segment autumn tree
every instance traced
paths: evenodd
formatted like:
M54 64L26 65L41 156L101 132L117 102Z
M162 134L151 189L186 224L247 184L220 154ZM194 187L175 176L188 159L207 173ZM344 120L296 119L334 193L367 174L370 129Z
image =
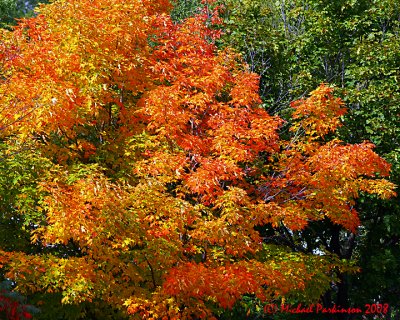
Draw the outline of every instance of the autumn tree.
M0 125L5 157L26 154L49 168L44 173L38 168L18 182L30 188L9 195L8 212L19 219L30 235L35 252L2 245L0 264L6 277L14 280L18 290L28 293L61 294L63 304L104 303L124 312L133 318L166 319L214 318L223 310L230 308L245 295L251 295L262 301L281 301L285 299L302 299L307 302L317 301L336 278L337 270L355 270L332 254L322 252L318 255L287 250L296 245L290 237L313 221L327 220L354 233L360 225L355 203L361 192L387 198L393 195L394 185L386 180L391 166L374 153L372 143L347 144L333 137L346 110L342 101L333 96L333 89L323 83L308 98L292 102L293 114L289 134L279 135L284 122L280 117L270 115L261 107L258 92L259 79L232 49L217 50L215 43L221 32L212 26L220 23L218 8L175 23L170 19L168 1L62 0L41 7L37 17L22 21L12 32L4 31L1 36L2 75L0 88L1 112ZM277 246L267 244L267 229L285 230L290 241Z

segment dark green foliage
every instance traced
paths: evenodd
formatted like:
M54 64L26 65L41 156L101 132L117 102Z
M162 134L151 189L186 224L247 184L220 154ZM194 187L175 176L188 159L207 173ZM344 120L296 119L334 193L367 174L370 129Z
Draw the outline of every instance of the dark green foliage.
M125 320L128 318L121 311L113 308L101 301L96 301L72 305L66 305L61 303L62 295L57 293L52 293L50 294L36 294L30 297L30 301L31 303L40 307L40 312L35 315L34 319L37 320Z
M46 0L41 0L43 1L35 0L0 0L0 28L9 28L16 23L16 19L24 17L33 15L33 10L40 2L42 3L49 2Z
M171 15L174 21L181 21L188 17L192 16L197 13L198 13L201 7L201 0L171 0L172 4L174 5L174 9L171 13Z

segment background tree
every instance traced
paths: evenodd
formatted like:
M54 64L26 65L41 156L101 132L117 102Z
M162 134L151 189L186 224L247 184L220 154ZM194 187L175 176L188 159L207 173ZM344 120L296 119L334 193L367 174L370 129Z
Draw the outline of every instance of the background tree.
M24 0L26 1L18 0L2 0L0 3L0 28L9 28L16 24L16 19L28 16L32 16L34 13L33 9L40 3L36 0ZM39 2L43 3L49 2L45 0Z
M252 70L261 75L260 93L268 110L279 113L288 119L290 111L287 107L289 101L304 96L320 82L336 84L338 91L349 107L341 137L347 141L354 142L369 140L377 144L377 151L393 164L392 180L399 184L399 100L398 89L399 23L399 8L396 1L274 1L242 1L228 0L223 2L226 6L226 34L223 40L223 45L231 45L240 51ZM322 246L346 259L358 260L363 272L348 279L351 284L347 285L346 281L332 292L337 302L345 304L349 297L354 305L375 301L386 301L398 309L398 302L396 298L398 285L389 275L398 273L398 218L399 209L397 200L381 202L375 198L365 197L357 205L360 209L363 228L356 234L348 233L333 227L329 233L325 224L316 223L299 236L299 243L315 243L315 247ZM332 298L326 297L328 303Z

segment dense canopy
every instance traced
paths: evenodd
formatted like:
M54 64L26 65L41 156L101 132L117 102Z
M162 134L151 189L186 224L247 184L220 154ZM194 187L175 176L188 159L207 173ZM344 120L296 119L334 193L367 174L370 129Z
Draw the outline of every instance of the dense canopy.
M343 101L335 96L332 86L321 84L308 97L292 102L290 122L269 113L262 107L259 92L259 76L251 72L238 53L231 48L217 49L216 42L220 36L219 6L179 22L171 20L169 1L135 0L60 0L41 7L36 17L21 21L13 31L2 31L0 38L1 81L0 90L1 170L6 173L0 181L2 220L15 224L26 245L0 243L0 266L5 278L12 279L18 291L27 295L42 294L57 296L63 304L83 305L87 302L116 309L123 316L153 319L192 319L216 317L247 295L268 302L286 300L316 302L341 271L356 269L328 252L291 252L296 243L268 244L268 233L275 229L284 230L289 236L304 229L313 221L327 221L355 233L360 224L355 202L361 193L374 194L384 199L394 196L394 185L387 180L391 166L376 154L370 142L351 144L341 141L335 133L342 124L346 109ZM43 299L41 308L46 309L49 302Z

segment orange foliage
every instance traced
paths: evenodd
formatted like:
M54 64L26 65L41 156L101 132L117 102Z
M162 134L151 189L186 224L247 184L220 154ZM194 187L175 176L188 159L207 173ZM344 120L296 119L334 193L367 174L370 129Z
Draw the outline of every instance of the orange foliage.
M382 178L389 175L389 165L373 152L371 143L349 145L326 136L334 133L345 111L341 100L333 97L331 88L322 85L307 99L294 102L292 137L290 141L281 140L278 132L284 120L269 114L259 106L258 77L249 71L236 53L229 49L218 51L214 43L219 34L207 27L209 16L199 15L178 24L173 23L165 10L170 7L167 1L79 0L60 0L41 8L38 17L23 21L12 33L4 31L1 37L2 80L0 84L1 128L3 137L12 134L24 139L33 139L43 154L54 161L54 169L38 188L47 195L39 202L38 209L45 214L46 224L33 230L32 239L46 246L75 244L80 255L61 258L49 254L27 257L20 253L9 254L0 262L22 290L61 291L65 304L100 299L119 307L125 306L128 313L151 319L172 318L179 319L212 317L212 305L228 309L245 294L253 294L263 300L275 299L305 288L316 273L328 273L337 266L329 261L315 265L316 271L311 271L301 256L280 261L270 258L257 226L285 226L293 231L304 229L310 221L327 218L355 233L360 222L353 205L360 192L374 193L384 198L392 196L394 185Z

